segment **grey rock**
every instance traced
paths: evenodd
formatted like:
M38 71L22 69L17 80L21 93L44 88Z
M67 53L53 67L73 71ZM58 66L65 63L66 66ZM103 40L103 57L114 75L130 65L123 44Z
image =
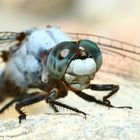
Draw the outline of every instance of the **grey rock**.
M28 139L43 140L125 140L123 139L130 140L139 140L140 138L140 111L135 110L123 109L108 109L103 107L103 109L101 106L101 109L94 107L94 109L88 108L85 110L90 113L86 119L80 114L64 112L60 113L50 113L42 114L34 116L28 116L26 120L22 121L21 125L18 123L18 119L1 120L0 123L0 140L12 140Z

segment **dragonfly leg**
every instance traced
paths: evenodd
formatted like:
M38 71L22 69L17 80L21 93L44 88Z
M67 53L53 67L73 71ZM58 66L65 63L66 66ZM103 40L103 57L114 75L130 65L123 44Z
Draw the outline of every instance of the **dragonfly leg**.
M99 100L97 99L93 96L87 94L81 91L76 91L75 94L87 101L90 102L94 102L101 105L114 108L127 108L132 109L132 107L128 106L123 106L117 107L112 105L110 101L107 99L117 92L116 90L118 89L116 88L112 91L114 92L111 92L107 95L103 97L103 100ZM107 87L104 89L103 88L100 84L100 86L98 85L99 86L95 85L90 85L89 88L93 90L99 90L97 91L101 90L99 91L105 91L110 89L109 86L105 86Z
M46 99L46 102L52 105L53 106L59 106L73 111L77 113L80 113L84 115L86 119L86 115L88 115L82 111L81 111L78 109L74 107L72 107L70 106L55 100L57 98L58 94L58 90L52 90L49 94Z
M111 92L110 92L106 95L103 97L103 101L106 102L110 103L109 102L111 101L107 100L116 93L117 93L117 92L119 89L119 85L109 84L91 84L89 87L90 89L100 91L110 91L111 89Z
M18 102L17 102L15 107L16 111L20 114L19 118L19 122L20 124L22 120L25 119L26 119L26 113L25 115L24 111L21 110L22 107L30 105L41 101L45 99L46 95L47 94L39 94L39 95L28 97L30 98L25 98L25 99Z

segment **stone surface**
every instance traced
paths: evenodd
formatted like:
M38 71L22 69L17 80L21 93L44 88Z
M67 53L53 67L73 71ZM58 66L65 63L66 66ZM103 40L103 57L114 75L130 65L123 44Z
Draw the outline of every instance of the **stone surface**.
M92 110L88 108L87 107L87 112L90 112L90 116L89 114L86 119L81 115L80 114L64 112L62 113L54 113L42 114L34 116L29 116L28 115L27 120L22 121L22 125L18 123L18 119L2 120L0 122L0 140L4 139L9 140L13 139L16 140L24 139L24 140L28 139L47 140L102 140L125 140L123 139L130 140L139 140L140 138L140 112L136 110L120 109L109 109L100 107L100 109L98 108Z

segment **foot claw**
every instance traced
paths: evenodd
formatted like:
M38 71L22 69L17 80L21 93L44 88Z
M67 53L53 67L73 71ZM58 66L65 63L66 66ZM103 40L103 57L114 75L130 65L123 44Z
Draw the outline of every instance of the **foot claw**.
M21 115L17 118L19 118L19 122L21 125L21 121L25 119L26 119L26 115L24 114L22 115Z
M105 99L103 99L103 101L107 106L111 107L111 102L109 100Z

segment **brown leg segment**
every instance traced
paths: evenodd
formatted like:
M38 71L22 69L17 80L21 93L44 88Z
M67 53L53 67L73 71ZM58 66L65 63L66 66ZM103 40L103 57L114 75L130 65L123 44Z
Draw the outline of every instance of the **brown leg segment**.
M41 95L32 96L34 97L27 98L23 100L18 102L15 107L16 111L20 114L19 118L19 122L20 124L22 120L25 119L26 119L26 115L21 109L22 107L30 105L41 101L45 99L46 95L47 94L39 94Z

